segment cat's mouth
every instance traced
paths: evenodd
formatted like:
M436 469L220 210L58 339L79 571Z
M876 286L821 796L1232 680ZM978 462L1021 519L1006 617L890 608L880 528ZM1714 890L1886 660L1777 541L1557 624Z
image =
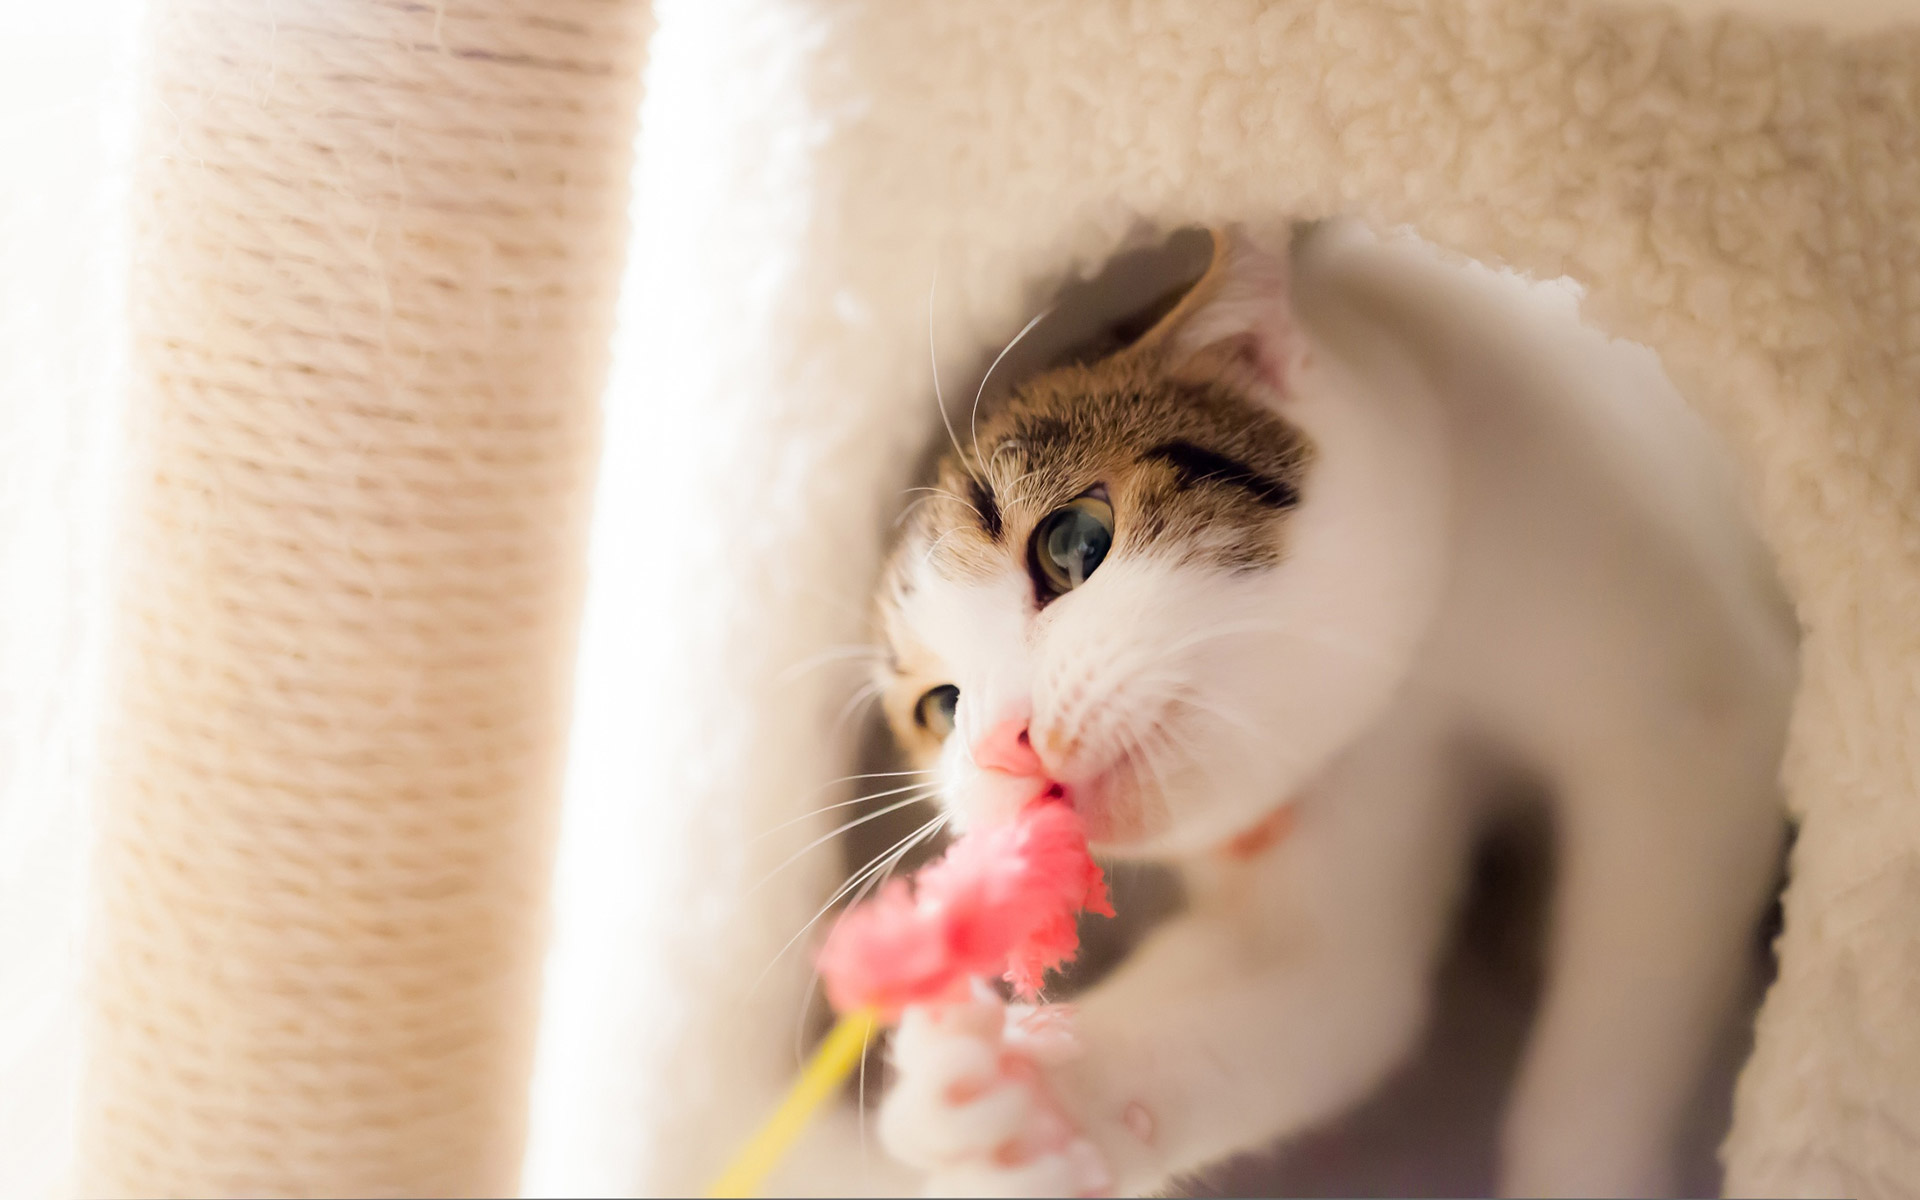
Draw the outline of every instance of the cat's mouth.
M1091 843L1117 851L1139 850L1166 831L1171 812L1163 791L1168 763L1154 758L1148 740L1167 737L1170 714L1158 710L1144 728L1122 720L1115 706L1103 706L1096 710L1054 715L1034 741L1048 780L1059 780L1068 800L1080 816Z
M1090 841L1098 846L1121 848L1146 840L1154 831L1148 818L1148 794L1142 783L1145 773L1135 754L1129 751L1122 751L1097 772L1085 778L1061 785L1064 796L1080 816Z
M1094 744L1084 737L1066 738L1057 733L1031 740L1037 752L1021 771L1009 771L996 764L985 766L973 778L966 806L975 820L993 824L1032 804L1064 803L1076 810L1092 843L1118 851L1137 850L1164 831L1170 809L1159 789L1164 765L1149 761L1147 748L1128 745L1128 737L1103 738ZM1097 743L1099 752L1089 754Z

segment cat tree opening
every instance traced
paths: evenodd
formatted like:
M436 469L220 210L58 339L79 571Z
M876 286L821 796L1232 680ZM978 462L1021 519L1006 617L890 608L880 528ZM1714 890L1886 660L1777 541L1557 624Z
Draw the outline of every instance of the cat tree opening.
M1496 1187L1495 1156L1502 1111L1538 999L1555 842L1537 780L1514 775L1502 781L1504 815L1483 833L1471 868L1472 882L1436 984L1436 1008L1418 1052L1363 1104L1316 1129L1222 1165L1191 1181L1184 1194L1483 1194ZM1021 383L1061 361L1086 362L1116 351L1149 327L1207 269L1212 243L1205 230L1187 227L1164 236L1136 235L1132 248L1034 297L1031 316L1005 342L982 341L941 373L941 397L924 396L927 457L914 482L925 483L932 460L951 447L949 427L966 430ZM1688 1193L1717 1192L1721 1177L1715 1152L1729 1125L1734 1078L1751 1045L1751 1020L1774 969L1770 944L1778 924L1777 906L1756 926L1738 1016L1723 1031L1677 1140L1683 1146L1681 1172ZM1614 387L1631 403L1680 404L1651 349L1604 338L1583 323L1580 286L1568 278L1539 282L1463 260L1454 269L1502 277L1574 338L1587 337L1588 368L1619 372ZM1085 922L1086 952L1058 996L1065 1001L1097 982L1146 933L1181 905L1178 883L1169 870L1138 863L1123 866L1115 881L1121 920ZM891 787L877 801L836 814L861 820L839 838L843 873L850 878L900 844L937 809L931 799L900 809ZM850 771L895 784L904 765L870 708ZM849 1094L850 1107L871 1115L885 1077L883 1047L875 1044L860 1088ZM942 840L915 846L896 865L902 876L937 853ZM858 666L845 664L853 714L870 705L871 689L857 689ZM816 1035L825 1028L825 1006L808 1009ZM924 487L901 494L901 508L920 500ZM930 320L937 329L940 314L930 296ZM1406 229L1393 236L1419 241Z
M645 545L667 574L589 599L586 671L601 682L580 708L571 856L565 848L549 1085L594 1101L536 1110L534 1177L555 1190L685 1190L699 1186L742 1134L740 1109L784 1084L804 972L747 987L791 931L770 914L818 906L833 880L803 864L749 899L743 893L778 858L749 840L849 769L852 734L833 725L846 696L817 672L795 682L784 674L825 646L860 640L879 544L931 429L926 299L938 275L938 356L949 371L998 347L1040 308L1059 280L1094 269L1147 228L1344 213L1540 279L1580 279L1585 312L1605 331L1648 347L1728 447L1801 618L1803 680L1784 771L1799 832L1778 976L1759 1021L1728 1152L1730 1191L1898 1192L1920 1163L1892 1113L1909 1111L1920 1055L1904 1015L1913 994L1911 760L1911 557L1913 338L1901 283L1919 270L1911 31L1847 42L1756 19L1707 20L1659 6L1441 4L1406 13L1281 1L1195 22L1152 8L1103 13L1044 5L1005 10L854 9L826 28L785 6L667 22L643 128L638 294L608 439L613 478L600 511L705 513L699 538L672 522L608 528L605 558ZM755 104L714 104L715 81L739 81ZM621 616L660 601L657 632Z

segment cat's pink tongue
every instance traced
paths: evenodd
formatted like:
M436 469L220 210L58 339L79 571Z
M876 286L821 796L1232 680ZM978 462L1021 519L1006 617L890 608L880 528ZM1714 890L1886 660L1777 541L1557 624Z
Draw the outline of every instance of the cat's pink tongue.
M1113 916L1102 872L1090 855L1084 829L1060 785L1039 779L1039 795L1006 822L984 826L955 841L942 859L920 870L912 884L894 880L871 902L851 910L837 923L817 959L831 1004L841 1013L872 1006L891 1016L907 1005L964 998L971 978L1003 975L1023 998L1035 999L1046 972L1070 962L1078 948L1076 917L1081 910Z

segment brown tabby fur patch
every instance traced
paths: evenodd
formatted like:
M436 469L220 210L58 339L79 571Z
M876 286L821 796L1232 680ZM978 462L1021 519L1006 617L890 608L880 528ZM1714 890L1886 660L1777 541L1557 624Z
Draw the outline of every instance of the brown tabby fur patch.
M1314 453L1306 438L1260 402L1219 381L1190 381L1187 371L1175 378L1160 354L1122 354L1091 365L1062 367L1035 377L978 420L977 455L948 452L937 465L936 492L915 508L906 536L893 561L887 595L908 583L901 573L909 555L924 556L951 579L977 579L1005 568L1010 558L1024 569L1028 541L1041 518L1098 485L1105 485L1115 514L1114 557L1146 554L1236 572L1277 564L1283 552L1283 516L1297 498Z

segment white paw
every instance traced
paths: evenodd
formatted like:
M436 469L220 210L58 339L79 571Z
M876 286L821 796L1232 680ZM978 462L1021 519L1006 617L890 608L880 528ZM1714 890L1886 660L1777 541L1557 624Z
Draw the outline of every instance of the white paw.
M1047 1084L1044 1064L1071 1050L1062 1015L1052 1009L1011 1010L996 998L982 998L958 1004L908 1008L893 1039L893 1060L898 1078L882 1106L878 1127L884 1144L896 1158L930 1174L925 1194L941 1196L1083 1196L1104 1194L1112 1179L1101 1157L1060 1107Z

